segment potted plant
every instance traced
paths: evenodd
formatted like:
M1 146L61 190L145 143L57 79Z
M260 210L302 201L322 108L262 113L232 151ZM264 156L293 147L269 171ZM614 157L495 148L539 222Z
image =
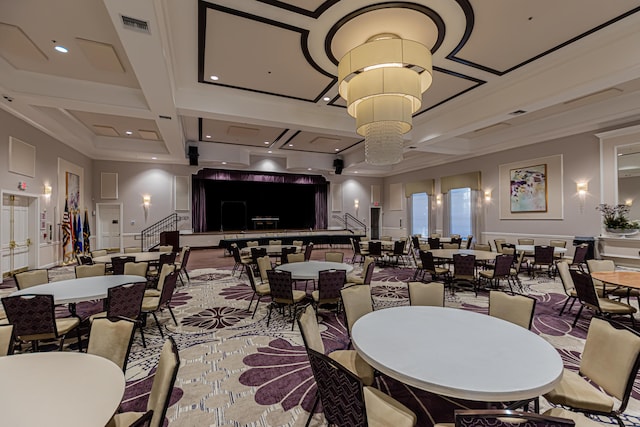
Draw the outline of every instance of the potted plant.
M637 221L633 221L629 220L628 215L630 208L629 206L622 204L615 205L601 204L595 208L600 211L603 217L603 223L607 232L618 234L634 234L640 230L640 223Z

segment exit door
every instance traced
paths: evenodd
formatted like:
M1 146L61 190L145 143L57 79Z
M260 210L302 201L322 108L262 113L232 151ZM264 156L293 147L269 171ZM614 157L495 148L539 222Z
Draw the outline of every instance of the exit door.
M96 204L97 216L97 249L111 249L120 251L122 247L122 232L123 228L122 219L122 204L113 204L99 203Z
M371 240L378 240L380 237L380 221L381 207L371 207L370 214L370 218Z

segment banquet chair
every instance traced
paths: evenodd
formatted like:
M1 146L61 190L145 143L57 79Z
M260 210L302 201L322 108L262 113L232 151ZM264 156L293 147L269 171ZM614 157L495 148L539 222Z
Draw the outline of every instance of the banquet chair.
M291 253L287 255L287 262L290 263L304 262L304 253L297 253L291 254Z
M469 410L455 410L454 415L455 427L558 427L573 427L577 424L571 419L547 415L543 415L535 413L502 409L471 409Z
M555 266L554 261L554 247L550 246L542 245L536 245L534 248L534 257L532 262L530 263L529 272L531 278L535 278L537 272L542 272L545 270L549 278L555 277L554 268Z
M162 266L162 267L158 276L157 282L155 284L155 288L149 288L145 289L144 296L160 296L162 289L165 280L167 275L175 270L175 264L166 264Z
M124 373L125 371L133 340L136 324L132 320L123 318L95 318L91 324L87 347L87 354L91 354L100 356L110 360L120 367Z
M149 267L146 277L152 282L156 282L158 279L163 266L167 264L174 265L177 254L174 252L170 252L166 253L161 253L157 262L149 263Z
M489 293L489 316L495 317L512 323L521 326L526 329L530 329L532 324L537 299L526 295L514 294L510 295L501 291L491 290Z
M280 239L276 240L270 240L268 241L268 245L282 245L282 240L278 240Z
M471 285L474 291L476 297L478 292L478 283L475 274L475 255L462 254L453 254L453 261L454 271L451 280L452 285L457 285L464 283Z
M444 307L445 293L445 287L443 283L435 282L426 283L420 282L409 282L408 285L409 301L411 306L431 306Z
M560 317L562 315L569 301L571 301L571 306L570 304L569 311L570 311L578 298L572 278L571 278L569 266L566 261L559 261L556 266L567 298L559 313Z
M301 249L304 245L304 244L303 240L293 240L292 243L292 245L297 247L296 249L300 248Z
M259 285L256 284L255 277L252 269L250 265L245 265L246 273L253 293L247 311L250 311L252 303L255 297L257 297L256 305L252 314L252 318L254 318L256 311L257 313L258 306L262 298L270 295L270 288L268 283L264 283Z
M496 252L501 253L502 253L502 244L506 243L506 239L494 239L494 243L496 250Z
M173 294L177 285L178 271L173 271L166 276L160 295L161 296L146 296L143 298L141 312L142 310L143 326L146 326L146 318L149 313L153 316L161 336L164 337L164 335L156 314L157 312L167 308L176 326L178 326L177 321L170 305Z
M452 236L450 240L450 245L455 245L455 249L460 249L462 242L462 238L458 236L459 237L454 237ZM443 249L444 247L444 242L443 244Z
M281 252L280 260L280 264L284 264L288 263L288 256L294 254L296 254L296 248L294 247L282 247Z
M166 253L174 252L174 250L173 245L159 245L157 249L158 249L159 252L168 252Z
M509 254L504 253L496 256L495 259L493 268L479 271L479 280L488 282L490 287L499 288L500 280L506 280L510 290L513 294L512 277L511 273L514 256Z
M345 313L345 319L348 333L351 337L351 330L354 323L362 316L373 311L373 303L370 286L364 285L352 285L341 289L342 302Z
M364 261L364 257L368 255L368 250L365 250L361 249L360 242L355 240L352 238L350 238L351 246L352 244L353 256L351 262L353 265L357 260L360 264Z
M304 256L304 261L309 261L311 258L312 253L313 249L313 242L309 242L306 247L305 249Z
M380 241L369 241L368 246L369 256L373 258L377 264L383 257L382 246L382 242Z
M429 272L432 281L436 280L440 275L444 281L448 283L451 278L449 269L442 267L438 267L435 262L433 255L430 251L426 251L420 250L419 255L422 266L422 276L421 280L424 280L424 274Z
M541 415L547 416L569 419L573 421L577 427L597 427L608 426L611 424L604 424L592 419L588 417L582 413L576 412L560 407L551 407Z
M322 305L335 304L336 306L336 312L340 314L341 304L341 299L340 290L344 287L346 280L346 270L324 270L319 272L318 276L317 289L312 292L312 298L313 304L317 311Z
M190 283L190 279L187 268L191 250L190 246L183 246L179 260L175 262L176 267L175 271L177 272L181 282L184 286L184 282L182 278L183 275L186 276L188 282Z
M441 247L440 242L440 238L438 237L430 237L427 239L427 243L430 249L440 249Z
M473 235L468 235L466 240L466 244L465 248L467 249L471 249L471 247L473 240Z
M116 256L111 258L112 269L114 275L124 275L124 267L127 262L135 262L135 256Z
M325 252L325 261L330 262L343 263L344 257L344 253L342 252Z
M117 319L122 318L133 321L140 331L143 345L146 349L146 343L142 326L142 322L141 315L143 298L146 296L145 285L144 281L137 283L131 283L115 286L108 289L107 294L107 298L105 301L105 311L95 314L89 317L90 323L99 318Z
M180 360L177 346L173 338L170 335L165 341L161 351L158 365L155 374L149 395L146 408L146 412L126 412L116 413L107 424L107 427L143 426L145 422L149 422L148 427L160 427L163 425L180 364Z
M566 248L567 242L564 240L550 240L549 245L555 248ZM554 251L554 257L557 261L558 260L562 259L563 255L560 252L556 253Z
M14 325L10 324L0 325L0 356L7 356L13 354L15 340L14 331Z
M376 388L365 386L359 378L338 362L323 354L308 348L307 352L317 387L325 417L329 425L348 426L410 427L415 426L417 419L416 414L399 402ZM315 406L310 412L315 412Z
M79 265L91 265L93 264L93 260L91 256L90 255L86 255L76 254L76 258L78 266Z
M405 265L406 263L405 257L408 253L405 253L406 240L396 240L393 245L393 249L387 253L388 259L395 259L394 263L397 267L400 263L401 259Z
M271 261L268 255L267 255L257 258L257 264L262 284L268 284L268 279L267 272L272 269ZM291 262L291 260L288 261Z
M98 264L86 265L77 265L74 269L76 278L94 277L99 276L104 276L106 272L106 264L102 263L96 263Z
M37 270L32 270L15 274L14 279L16 285L19 290L25 289L34 286L48 283L48 270L44 269L39 269Z
M438 239L442 237L440 233L431 233L429 237L432 238L438 238Z
M570 270L570 274L574 284L578 300L580 301L581 305L572 325L575 326L584 308L594 311L595 314L608 316L615 315L629 315L635 328L635 320L633 314L637 311L636 308L630 305L604 297L599 297L593 282L589 274L576 270Z
M94 258L108 255L108 251L105 249L99 249L101 250L97 250L91 251L91 255L93 259Z
M564 368L562 379L554 389L543 396L552 404L565 406L577 411L613 417L621 427L625 426L620 416L626 409L640 365L640 334L636 331L624 326L617 322L594 317L590 324L580 362L578 372Z
M306 291L293 290L293 283L290 272L277 270L268 270L267 273L272 301L269 307L269 311L267 321L268 328L272 312L274 307L280 308L284 317L284 308L288 306L292 323L292 330L294 329L296 316L298 307L306 298Z
M142 252L141 248L139 247L126 247L125 246L124 251L125 254L130 253L137 253Z
M599 292L600 297L606 293L607 297L611 295L619 298L626 297L628 305L630 302L630 297L635 297L640 305L640 290L636 289L621 287L617 287L613 286L608 289L606 287L600 280L592 279ZM589 274L596 272L614 272L616 268L614 260L600 260L590 259L586 261Z
M491 246L488 244L483 244L475 243L473 246L473 250L484 251L491 252Z
M259 246L259 241L247 241L246 244L247 247L252 247Z
M375 266L375 261L373 257L365 257L362 270L359 274L349 274L346 279L347 283L361 285L370 285L372 279L373 273Z
M305 348L310 349L325 355L325 349L318 323L316 310L311 305L307 305L300 313L297 320ZM365 362L355 350L335 350L326 355L330 358L339 363L355 375L366 385L372 385L374 380L374 369L366 362Z
M583 270L585 265L587 261L587 256L589 248L588 244L584 243L575 247L574 254L570 266L580 268L578 269Z
M148 268L149 264L148 262L127 262L124 266L124 275L134 275L143 277L147 277Z
M519 238L517 239L518 245L535 245L535 240L531 238Z
M460 247L458 243L450 242L452 243L441 243L442 249L459 249Z
M60 318L55 318L55 309L53 295L21 295L17 296L7 296L2 299L3 306L10 324L14 325L16 338L22 341L31 341L33 351L37 353L39 341L47 339L59 339L59 350L62 351L66 334L75 329L77 333L78 345L78 350L82 352L81 337L79 329L80 319L76 317Z

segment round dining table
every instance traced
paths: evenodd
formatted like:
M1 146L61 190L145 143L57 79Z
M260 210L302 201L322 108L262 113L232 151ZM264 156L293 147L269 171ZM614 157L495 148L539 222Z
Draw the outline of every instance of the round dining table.
M81 427L106 425L116 411L123 397L125 386L124 372L113 362L103 357L79 352L43 352L41 353L27 353L0 357L0 396L0 423L5 426L18 427L46 426L53 427Z
M553 389L561 379L563 371L563 363L556 349L541 337L522 327L498 318L467 310L445 307L404 306L377 310L367 314L356 321L351 332L352 344L362 358L379 371L408 385L444 396L486 402L509 402L530 400Z
M100 263L111 263L113 257L134 256L136 262L146 262L157 261L160 259L160 255L169 253L171 252L167 252L154 251L152 252L143 252L121 253L115 253L97 257L93 258L93 262Z
M535 252L535 246L537 245L516 245L515 250L517 251L515 252L520 252L524 251L526 255L533 255ZM567 248L559 247L554 247L554 255L558 255L563 254L567 252Z
M275 270L287 271L291 272L292 280L318 280L319 272L325 270L345 270L347 274L353 270L353 266L349 264L345 263L322 261L307 261L305 262L287 263L276 267Z
M434 258L453 259L453 254L459 254L474 255L477 261L483 261L494 260L498 254L494 252L466 249L431 249L427 252L431 252Z

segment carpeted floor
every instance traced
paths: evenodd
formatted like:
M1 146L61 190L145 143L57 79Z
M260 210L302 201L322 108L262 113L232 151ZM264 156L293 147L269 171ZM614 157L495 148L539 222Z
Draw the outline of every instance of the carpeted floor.
M174 325L168 312L158 316L164 333L173 335L180 349L181 365L167 418L169 426L304 426L315 396L315 385L299 332L275 312L268 327L266 321L267 303L262 302L254 319L247 310L252 293L245 277L231 276L233 258L224 256L221 250L193 251L190 263L191 283L178 288L172 302L179 326ZM557 348L568 368L577 369L590 317L587 313L572 329L573 313L559 318L558 312L565 299L561 283L544 277L532 281L523 276L524 291L537 299L536 314L532 329ZM137 333L127 370L127 387L123 410L140 410L144 408L163 341L152 319L145 330L147 348L143 349ZM452 421L454 408L483 407L483 403L458 401L411 388L383 375L377 378L376 386L399 400L416 412L419 426L430 426L435 422ZM372 294L376 310L408 304L407 282L413 275L413 268L376 268L372 285ZM343 321L332 312L321 310L319 315L323 337L327 351L347 347L348 340ZM447 293L446 306L487 313L487 294L458 291L454 294ZM640 383L636 382L625 419L626 425L640 425ZM53 280L73 277L72 267L62 267L50 271ZM312 425L326 425L322 413L314 414ZM5 295L14 289L5 286L0 295ZM321 259L323 251L316 251L314 258ZM473 351L469 355L469 363L474 364ZM602 418L601 422L612 423L608 418ZM95 309L88 303L84 309ZM543 408L549 405L542 399Z

